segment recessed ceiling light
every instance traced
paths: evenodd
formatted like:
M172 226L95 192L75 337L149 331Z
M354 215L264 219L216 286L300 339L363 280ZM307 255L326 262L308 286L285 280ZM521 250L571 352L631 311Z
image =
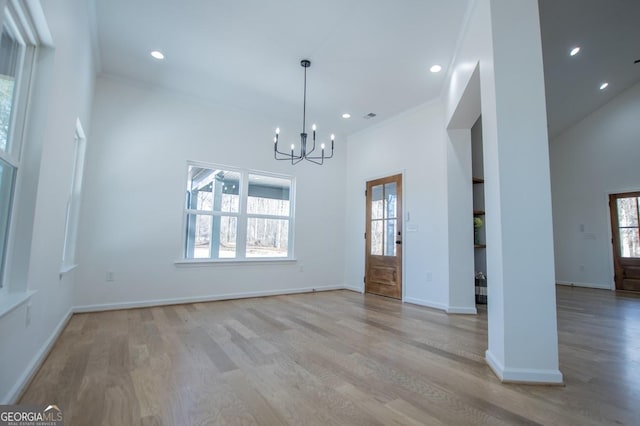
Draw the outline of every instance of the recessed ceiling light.
M342 116L342 118L347 119L351 118L351 114L347 113L343 113Z
M581 48L579 47L573 47L570 52L570 56L574 56L578 54L580 52Z
M441 66L436 64L437 65L433 65L430 69L430 72L435 73L441 72L442 68Z
M605 90L609 85L609 83L607 82L603 82L600 87L600 90Z
M163 60L165 57L163 53L157 50L155 50L150 52L150 55L154 58L158 60Z

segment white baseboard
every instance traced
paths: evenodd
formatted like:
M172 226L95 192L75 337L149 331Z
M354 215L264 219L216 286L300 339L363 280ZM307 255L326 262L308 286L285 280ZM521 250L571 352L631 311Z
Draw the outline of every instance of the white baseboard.
M449 314L461 314L476 315L478 310L474 307L455 307L449 306L445 311Z
M563 375L558 369L531 369L505 368L503 364L498 361L488 349L485 353L485 358L487 363L499 379L504 383L542 384L563 385Z
M359 293L364 293L364 288L360 287L356 287L348 286L344 285L346 286L343 286L343 289Z
M73 314L73 308L70 309L58 324L51 335L40 349L34 358L32 359L27 368L10 391L4 396L0 404L15 404L28 384L37 372L48 355L50 351Z
M123 302L77 306L73 310L74 313L82 313L115 310L140 308L180 304L205 302L246 298L272 296L289 294L308 293L319 291L326 291L351 289L344 286L325 286L323 287L314 287L272 290L251 292L225 294L165 299L159 299L143 301Z
M438 303L416 298L409 297L405 297L403 301L406 303L410 303L413 304L427 307L441 310L447 312L448 306L444 304Z
M436 302L429 301L421 299L409 297L405 297L404 302L441 310L449 314L470 314L474 315L477 314L477 309L474 307L459 307L449 306L445 304Z
M588 288L600 289L613 290L613 286L606 284L584 283L575 282L563 281L557 281L558 286L559 285L568 286L572 286Z

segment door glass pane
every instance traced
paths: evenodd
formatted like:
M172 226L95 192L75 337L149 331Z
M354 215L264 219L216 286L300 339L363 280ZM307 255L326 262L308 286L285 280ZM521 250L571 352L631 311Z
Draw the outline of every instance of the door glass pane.
M621 198L617 200L617 205L619 225L621 227L638 226L638 209L637 202L638 198L634 197L630 198Z
M620 248L622 257L631 257L636 258L640 257L640 234L638 228L620 228Z
M247 210L249 214L259 214L281 216L289 216L290 210L290 192L291 180L260 175L249 174L248 198L247 203Z
M247 224L247 236L246 257L288 257L288 242L289 220L258 218L249 218Z
M376 220L371 222L371 235L370 239L371 243L371 249L370 251L371 255L383 255L384 234L383 229L383 220Z
M391 183L385 184L384 190L385 202L385 218L396 218L397 198L397 184L395 182Z
M384 214L384 204L383 185L378 185L371 188L371 219L382 219Z
M385 232L384 256L396 256L396 247L395 240L396 242L397 219L384 220Z

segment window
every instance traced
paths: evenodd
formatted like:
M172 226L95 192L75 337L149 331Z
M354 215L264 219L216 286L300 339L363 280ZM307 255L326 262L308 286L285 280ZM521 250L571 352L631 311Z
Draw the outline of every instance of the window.
M186 216L186 224L184 246L184 259L234 259L239 260L261 258L292 258L293 224L293 196L294 182L292 177L278 176L270 174L212 165L188 164L188 171L185 212Z
M71 270L75 265L76 246L78 225L80 206L80 197L81 193L84 164L86 140L84 132L79 119L76 122L75 147L72 178L69 196L67 203L66 219L65 226L65 234L61 272L65 272Z
M631 197L618 198L616 206L617 207L618 225L620 252L621 257L628 258L640 258L640 223L639 219L640 213L640 196L629 196Z
M34 47L26 45L24 36L14 21L15 12L7 8L0 12L0 23L1 27L0 42L0 288L6 287L5 279L7 266L10 241L10 232L12 219L14 192L20 169L20 152L24 119L26 114L26 104L31 66L33 59Z

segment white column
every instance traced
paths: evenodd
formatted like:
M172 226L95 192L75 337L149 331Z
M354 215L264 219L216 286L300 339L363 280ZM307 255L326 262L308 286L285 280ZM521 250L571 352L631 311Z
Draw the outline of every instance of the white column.
M482 5L490 9L491 50L492 62L483 64L481 73L486 211L489 340L486 361L503 381L561 383L563 375L559 372L549 161L544 80L538 6L537 0L480 0Z

